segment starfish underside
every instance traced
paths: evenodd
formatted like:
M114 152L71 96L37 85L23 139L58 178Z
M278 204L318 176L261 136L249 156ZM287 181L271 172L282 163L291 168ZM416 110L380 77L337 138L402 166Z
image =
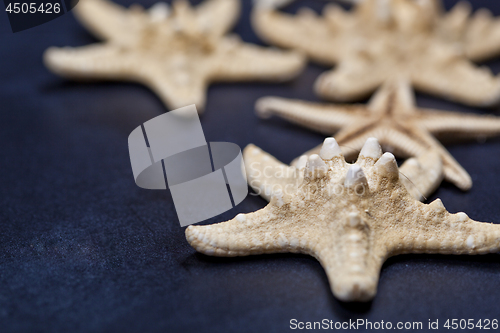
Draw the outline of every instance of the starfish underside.
M471 105L486 106L497 104L500 100L500 78L493 76L488 68L475 66L471 61L487 59L500 54L500 20L496 19L486 10L480 10L470 17L470 6L461 2L449 12L444 12L438 0L415 1L411 0L366 0L356 5L352 11L345 11L339 6L328 4L321 17L305 8L294 16L280 12L269 6L256 6L253 15L253 25L258 34L269 43L303 51L313 60L330 66L336 64L336 68L321 75L316 82L315 89L321 97L339 101L350 101L366 97L385 81L394 77L404 75L416 89Z
M179 0L174 2L171 11L166 4L157 4L147 11L138 6L127 9L106 0L84 0L74 10L77 17L92 33L105 42L76 48L49 48L44 55L44 60L47 67L59 75L76 79L102 79L135 81L143 84L155 91L166 105L174 109L190 104L196 104L198 110L202 110L205 104L205 96L208 83L213 81L286 80L296 75L304 66L304 57L296 52L287 52L265 48L241 42L237 36L224 36L235 22L239 14L239 0L208 0L195 8L191 7L187 1Z
M277 115L293 122L328 135L335 133L335 138L342 148L346 158L355 157L368 137L376 137L384 148L400 157L419 156L430 150L436 150L442 158L445 179L452 182L461 189L466 190L473 186L469 175L443 146L431 135L433 134L441 138L485 138L500 134L500 118L489 115L475 115L429 109L424 109L416 107L413 93L408 83L403 80L392 82L386 82L371 99L368 105L341 105L323 104L273 97L264 97L257 101L256 110L261 117L268 117L272 115ZM319 152L320 146L306 153L310 154Z
M189 226L186 230L186 239L198 251L208 255L221 256L242 256L255 254L288 252L309 254L317 258L325 270L335 297L345 301L367 301L375 296L381 267L388 257L405 253L478 254L500 251L500 225L473 221L464 213L450 214L438 199L428 205L413 199L399 179L399 171L394 156L388 152L379 157L380 147L373 147L373 141L369 141L355 164L351 165L345 162L339 147L332 137L325 141L320 155L311 155L304 170L303 181L295 193L275 192L270 203L264 208L251 214L239 214L232 220L208 226Z

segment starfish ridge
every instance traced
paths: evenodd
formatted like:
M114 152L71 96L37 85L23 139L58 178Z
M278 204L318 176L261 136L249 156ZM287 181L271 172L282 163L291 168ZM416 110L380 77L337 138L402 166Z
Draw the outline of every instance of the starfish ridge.
M196 104L198 110L202 110L205 104L205 96L208 83L212 81L284 80L294 77L304 66L304 57L295 52L284 52L241 42L237 36L224 36L237 19L239 11L239 0L208 0L193 9L186 0L175 0L171 9L165 4L159 3L147 11L138 6L127 9L106 0L86 0L80 2L74 9L76 15L87 28L106 42L77 48L49 48L44 56L46 66L59 75L77 79L105 79L128 80L143 83L155 91L166 105L174 109L190 104Z
M282 163L272 156L251 144L244 149L243 155L248 184L253 188L256 193L269 202L275 192L284 190L287 191L295 192L303 181L303 172L308 160L308 155L302 155L294 166L290 166ZM431 195L440 184L443 178L443 173L441 157L436 150L430 150L417 158L414 157L406 160L399 168L401 176L401 181L405 186L410 194L416 199L421 201L425 200L427 196ZM379 147L378 139L374 138L368 138L364 147ZM361 152L363 156L367 155L366 150ZM377 152L374 156L379 156L382 152Z
M442 159L445 178L464 191L473 186L470 176L458 163L453 157L432 135L453 138L459 137L466 138L488 137L500 134L500 118L488 115L474 115L429 109L423 109L415 106L414 96L408 83L403 80L393 82L386 82L372 98L368 105L330 105L273 97L265 97L258 100L256 104L257 113L262 117L268 117L274 114L301 125L329 135L336 132L336 140L343 147L346 157L351 157L360 150L365 141L369 137L376 137L386 149L402 157L421 155L431 149L437 150ZM317 147L306 154L317 153L321 147Z
M315 90L322 97L339 101L350 101L366 97L385 81L403 74L417 90L445 97L463 103L476 106L490 106L500 102L500 78L493 75L487 67L479 68L470 61L487 59L500 54L500 20L493 19L488 11L480 10L469 19L470 7L460 2L450 13L444 13L439 0L416 1L412 0L366 0L356 4L352 11L344 11L341 7L333 5L326 6L322 17L305 8L294 16L280 12L270 6L257 6L253 14L253 25L260 37L272 44L303 51L313 60L336 68L321 75L316 82Z
M232 220L208 226L189 226L186 230L186 239L198 251L208 255L221 256L241 256L268 253L288 252L309 254L317 258L326 271L333 294L342 301L366 301L375 297L381 266L388 257L405 253L478 254L500 251L500 225L473 221L464 213L449 214L439 199L429 204L424 204L413 198L400 181L398 167L392 153L379 154L382 148L373 146L373 141L369 141L355 164L347 164L334 138L327 138L319 155L310 155L304 170L303 182L296 192L276 191L267 207L253 213L239 214Z

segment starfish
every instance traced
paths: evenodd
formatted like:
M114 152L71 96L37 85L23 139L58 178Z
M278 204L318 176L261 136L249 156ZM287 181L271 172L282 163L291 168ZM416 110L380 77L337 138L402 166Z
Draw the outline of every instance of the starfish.
M325 98L340 101L350 101L366 97L387 80L403 75L418 90L474 106L491 106L500 102L500 78L493 75L487 67L477 67L471 61L484 60L500 54L500 20L492 18L488 10L480 10L469 19L470 7L461 3L448 13L442 12L439 0L367 0L358 2L352 11L348 12L336 5L326 5L321 17L305 7L295 16L279 12L272 6L256 6L252 16L253 25L257 33L269 43L302 51L311 59L328 66L337 65L335 69L322 74L315 83L315 92Z
M284 191L287 193L295 193L303 182L304 171L308 159L308 155L302 155L294 166L290 166L283 163L254 145L250 144L244 149L243 156L248 183L257 194L269 201L276 192ZM424 200L436 190L443 178L443 171L441 158L438 152L434 150L430 150L417 158L413 157L405 161L399 168L400 175L402 176L400 180L405 186L411 196L420 201ZM368 138L364 147L374 147L375 157L381 155L375 148L380 147L377 138ZM366 149L359 154L367 157L369 153Z
M473 115L430 109L425 109L416 107L413 93L408 82L404 80L398 80L385 83L371 99L367 105L358 104L340 105L319 104L297 100L293 100L276 97L266 97L259 99L256 103L256 109L259 116L265 118L273 115L277 115L293 122L328 135L335 133L336 140L342 147L346 157L350 158L361 149L362 145L368 137L376 137L385 149L393 152L400 157L419 156L432 149L438 152L442 160L445 179L453 183L462 190L468 190L472 185L472 181L469 175L432 134L442 137L455 138L483 138L500 134L500 118L489 115ZM317 153L322 146L319 146L305 154Z
M244 43L236 36L224 36L237 20L240 5L238 0L208 0L195 8L191 7L187 1L180 0L174 1L171 9L165 3L157 3L148 12L137 6L127 9L106 0L86 0L80 2L74 10L77 17L90 31L106 42L77 48L50 48L45 52L44 59L46 66L56 74L75 79L103 79L126 80L139 82L149 87L156 92L164 103L174 109L190 104L196 104L199 111L204 108L207 85L212 81L285 80L292 78L301 70L305 63L303 56L296 52L281 51Z
M463 212L452 214L447 212L439 198L429 204L421 203L410 195L400 180L398 167L393 154L387 152L380 156L381 148L373 145L373 140L367 142L355 164L346 163L339 147L334 138L327 138L319 155L310 155L303 173L303 181L295 193L276 191L267 206L253 213L239 214L232 220L208 226L189 226L185 231L187 240L196 250L207 255L222 256L241 256L268 253L279 253L288 252L309 254L318 259L327 274L333 294L342 301L367 301L375 297L381 266L388 257L406 253L479 254L500 251L500 225L473 221Z

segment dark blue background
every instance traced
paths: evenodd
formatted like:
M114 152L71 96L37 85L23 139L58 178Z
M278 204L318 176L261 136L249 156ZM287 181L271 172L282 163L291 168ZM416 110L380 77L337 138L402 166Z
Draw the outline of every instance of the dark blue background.
M6 14L0 14L0 239L0 332L89 332L165 332L186 331L229 332L288 332L290 318L306 321L329 319L340 321L363 318L373 321L423 321L426 328L428 320L465 319L500 319L500 255L473 256L407 255L389 259L382 269L378 293L372 302L364 304L343 304L333 297L324 271L314 258L303 255L268 255L240 258L213 258L196 253L185 240L184 229L179 226L169 191L144 190L135 186L128 156L127 137L135 127L167 110L150 90L139 85L126 83L75 83L50 74L42 64L42 52L50 46L81 46L97 41L69 14L45 24L13 35ZM312 91L312 84L325 67L310 65L295 81L284 84L214 84L208 90L208 105L201 121L208 141L228 141L243 146L254 143L286 163L321 142L324 137L276 118L265 121L255 117L253 107L256 99L269 94L319 101ZM429 200L440 197L450 212L465 211L475 220L500 222L500 140L490 140L485 143L469 142L446 146L472 177L475 184L470 192L464 193L445 182ZM499 111L470 108L425 95L418 95L419 106L484 114ZM267 204L259 197L249 196L241 205L209 222L225 221L240 212L253 212ZM243 15L235 30L245 41L260 43L249 23L250 1L245 0ZM500 16L500 2L483 0L474 2L474 7L488 7ZM319 10L325 1L299 1L288 9L292 12L308 4ZM499 60L486 63L496 74L500 71ZM154 1L144 0L143 4L148 8ZM445 1L448 9L456 1ZM128 6L133 0L121 0Z

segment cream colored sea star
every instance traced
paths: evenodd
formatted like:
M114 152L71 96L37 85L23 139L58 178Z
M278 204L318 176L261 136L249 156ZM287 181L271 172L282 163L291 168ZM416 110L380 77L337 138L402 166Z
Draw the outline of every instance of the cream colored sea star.
M422 155L430 149L434 149L439 152L443 162L445 179L449 180L461 189L466 190L473 186L470 176L458 163L453 157L431 134L437 135L441 138L483 138L500 134L500 118L488 115L474 115L430 109L416 108L413 93L407 81L400 80L396 82L386 82L372 98L368 105L343 105L323 104L273 97L266 97L259 99L256 103L257 113L262 117L277 115L293 122L328 135L335 133L335 137L341 146L346 157L354 157L368 137L376 137L385 149L401 157L416 156ZM306 153L307 154L318 153L320 146Z
M263 151L250 143L244 150L243 155L248 184L253 188L255 192L265 199L269 201L275 192L284 191L288 193L295 193L303 181L304 169L308 159L307 155L302 155L294 167L282 163L269 154ZM400 167L401 181L405 186L410 194L416 199L422 201L428 196L434 192L441 182L443 178L443 169L441 157L436 150L430 150L417 158L413 157L405 161ZM368 138L364 150L359 153L367 158L369 153L367 149L375 152L374 157L380 156L381 152L376 149L380 146L376 138Z
M328 138L319 155L309 156L304 172L303 181L295 193L275 192L270 202L265 208L250 214L239 214L232 220L208 226L189 226L186 230L186 239L198 251L208 255L221 256L241 256L268 253L292 252L308 254L317 258L325 270L335 297L345 301L367 301L375 296L381 267L386 258L399 254L409 253L478 254L500 251L500 225L473 221L464 213L449 214L439 199L429 204L424 204L413 198L400 181L398 168L394 156L389 153L379 156L380 148L369 145L352 165L345 162L339 147L333 138Z
M77 18L93 33L106 42L77 48L49 48L44 55L44 61L48 68L60 75L77 79L107 79L136 81L146 85L156 92L165 104L174 109L190 104L196 104L199 111L204 109L207 84L212 81L287 80L299 73L304 64L304 57L296 52L284 52L241 42L237 36L224 36L236 21L239 11L239 0L208 0L195 8L191 7L187 1L180 0L174 1L171 9L165 4L158 3L147 12L138 6L127 9L106 0L86 0L80 2L74 9Z
M336 68L321 75L316 82L315 91L323 97L339 101L352 101L367 96L385 81L396 76L405 76L416 89L475 106L488 106L500 102L500 78L493 76L487 67L477 68L471 61L486 59L500 54L500 20L492 18L488 10L480 10L469 19L470 9L466 4L460 3L448 13L443 11L439 0L365 0L356 5L352 11L345 11L339 6L327 5L321 17L306 8L294 16L280 12L271 6L256 6L253 15L253 25L258 34L270 43L303 51L313 60L330 66L336 64Z

